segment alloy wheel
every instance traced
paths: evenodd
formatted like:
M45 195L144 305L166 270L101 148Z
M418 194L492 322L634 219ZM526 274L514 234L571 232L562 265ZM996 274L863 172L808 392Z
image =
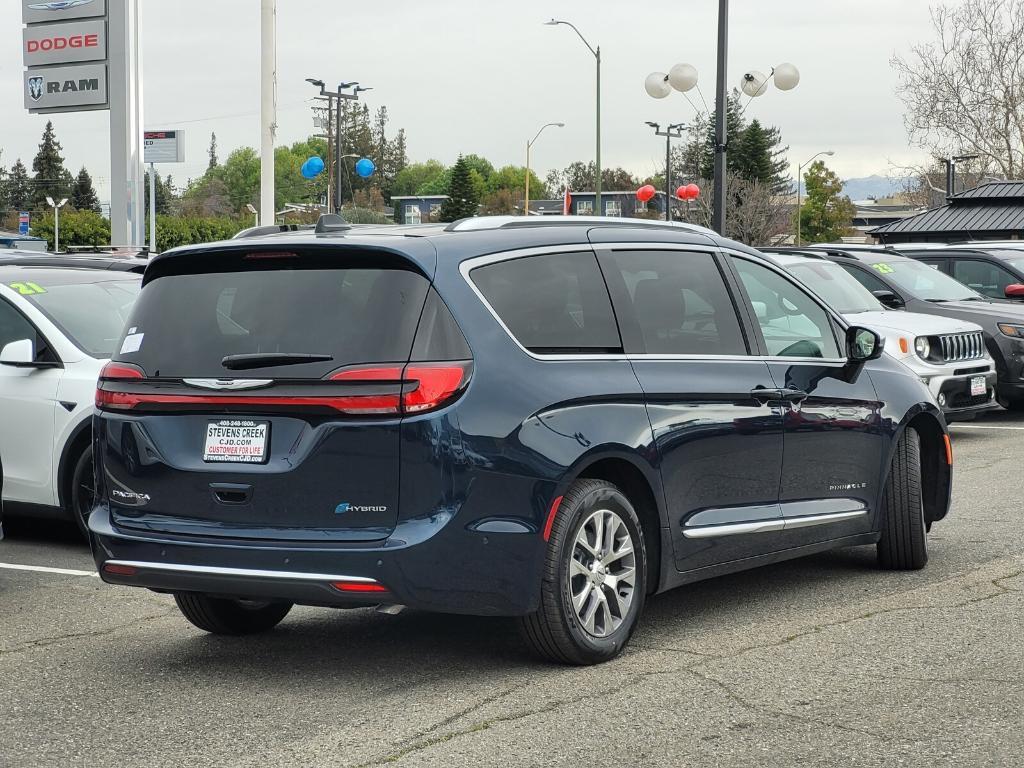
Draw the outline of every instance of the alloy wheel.
M599 509L588 516L577 531L567 576L569 593L575 614L583 629L593 637L603 638L615 631L627 616L634 597L636 582L636 565L635 544L625 523L617 513L607 509Z

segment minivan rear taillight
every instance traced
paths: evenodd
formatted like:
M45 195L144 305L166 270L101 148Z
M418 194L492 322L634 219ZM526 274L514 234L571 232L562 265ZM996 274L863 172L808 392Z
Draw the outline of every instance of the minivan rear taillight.
M235 408L324 408L350 415L396 415L427 412L445 405L466 388L473 368L471 362L414 363L406 365L381 365L355 366L336 371L316 386L316 391L307 391L300 395L288 394L286 385L279 394L263 389L260 394L242 394L228 390L221 394L188 392L185 387L164 381L159 391L151 391L131 385L146 384L144 371L134 365L110 362L101 370L95 403L98 409L125 411L157 406L164 410L171 406L213 408L228 406ZM341 391L332 391L331 382L354 385Z

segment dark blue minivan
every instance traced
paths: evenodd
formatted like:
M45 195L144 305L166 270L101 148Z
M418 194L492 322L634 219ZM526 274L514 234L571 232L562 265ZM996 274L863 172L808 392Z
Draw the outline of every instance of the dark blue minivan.
M94 431L98 502L89 520L96 563L104 581L172 594L188 621L211 633L240 634L270 629L296 604L346 608L365 606L518 617L526 642L543 657L577 665L605 661L621 651L636 626L647 596L691 581L839 547L876 544L881 567L914 570L927 562L926 531L949 510L952 460L946 425L927 388L902 364L883 355L877 334L848 324L813 293L753 250L693 226L572 217L535 220L497 217L412 227L319 226L316 232L294 232L177 249L153 258L128 327L98 385Z

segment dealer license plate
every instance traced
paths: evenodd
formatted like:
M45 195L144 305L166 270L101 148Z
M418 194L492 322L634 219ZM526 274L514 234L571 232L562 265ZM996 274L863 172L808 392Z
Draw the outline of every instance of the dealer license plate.
M985 395L987 391L986 380L984 376L971 377L970 391L971 397Z
M269 422L263 421L235 420L220 420L208 423L205 442L203 461L211 462L264 463L267 458L267 440L269 432Z

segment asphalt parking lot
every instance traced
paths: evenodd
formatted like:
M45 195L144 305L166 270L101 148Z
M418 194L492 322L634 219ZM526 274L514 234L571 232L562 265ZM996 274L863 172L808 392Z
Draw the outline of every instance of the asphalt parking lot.
M929 537L931 564L921 573L877 572L872 547L843 551L697 584L654 598L627 654L612 663L586 670L543 665L526 656L509 622L411 613L389 616L367 611L296 609L273 634L239 640L206 636L186 623L167 596L103 585L92 573L91 557L70 526L14 524L0 551L0 766L370 765L660 765L669 766L914 765L1020 766L1024 748L1024 534L1020 488L1024 418L1002 412L953 430L956 470L953 510ZM70 572L13 569L13 565Z

